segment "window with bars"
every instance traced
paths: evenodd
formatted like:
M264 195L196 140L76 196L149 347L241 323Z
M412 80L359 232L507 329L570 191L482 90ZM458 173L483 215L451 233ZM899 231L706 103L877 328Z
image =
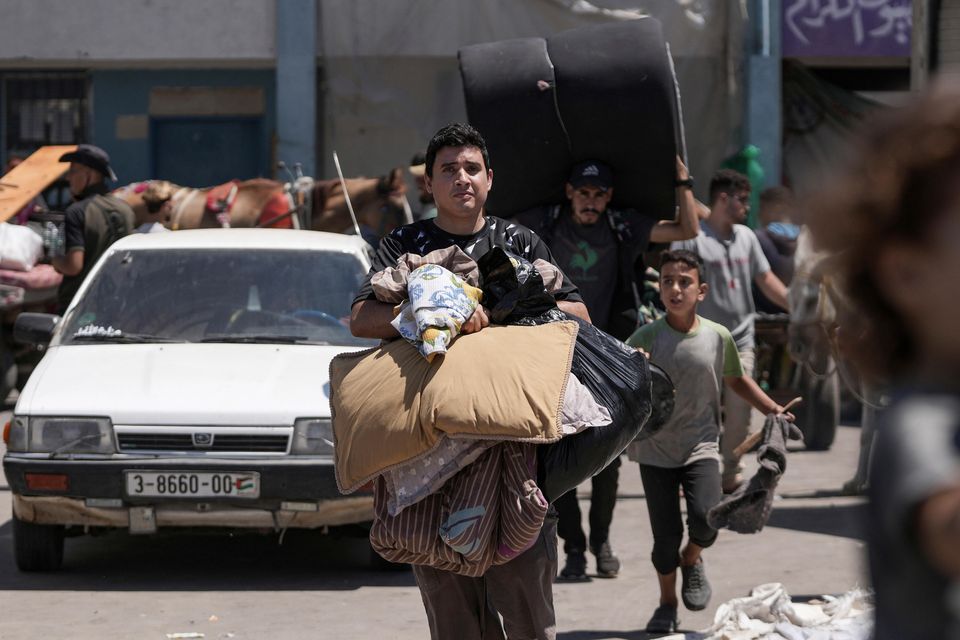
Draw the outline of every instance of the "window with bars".
M87 141L89 129L89 82L86 72L0 72L0 158L5 163L12 155L26 157L41 146L60 144L75 144ZM63 208L70 200L62 181L53 185L45 195L51 208Z
M74 144L86 140L88 122L87 105L88 81L85 73L66 72L60 73L45 72L41 73L3 73L4 117L6 148L8 152L31 151L40 146L51 144Z

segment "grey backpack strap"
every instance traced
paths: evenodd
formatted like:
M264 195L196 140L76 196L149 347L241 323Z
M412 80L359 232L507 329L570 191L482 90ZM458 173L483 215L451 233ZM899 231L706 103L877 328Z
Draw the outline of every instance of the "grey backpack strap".
M542 217L540 226L537 232L543 241L549 245L557 222L562 212L562 205L551 205L546 211L544 216Z

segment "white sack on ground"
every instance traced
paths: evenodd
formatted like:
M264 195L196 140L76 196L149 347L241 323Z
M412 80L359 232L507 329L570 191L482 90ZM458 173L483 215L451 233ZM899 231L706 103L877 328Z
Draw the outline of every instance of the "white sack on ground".
M820 599L804 603L793 602L782 583L767 583L754 588L748 596L729 600L719 606L714 617L714 625L704 631L693 633L680 633L664 637L660 640L870 640L873 626L873 606L869 592L855 588L839 596L824 595Z

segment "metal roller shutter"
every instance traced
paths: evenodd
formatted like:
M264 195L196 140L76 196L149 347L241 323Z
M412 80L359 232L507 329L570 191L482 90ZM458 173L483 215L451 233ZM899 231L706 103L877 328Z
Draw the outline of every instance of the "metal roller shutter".
M938 75L948 75L960 79L960 0L941 0L936 28L937 38L937 50L936 55Z

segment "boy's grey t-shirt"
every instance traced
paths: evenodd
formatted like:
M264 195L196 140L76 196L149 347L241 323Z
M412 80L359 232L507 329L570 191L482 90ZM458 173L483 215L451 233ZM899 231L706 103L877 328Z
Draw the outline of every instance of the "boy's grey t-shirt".
M673 468L684 466L701 459L719 459L720 407L724 376L742 376L743 372L736 344L727 328L699 316L699 327L688 333L677 332L662 318L640 328L627 340L627 344L644 349L650 355L650 360L659 366L671 377L676 389L676 401L674 410L668 422L656 433L648 438L631 444L627 451L630 459L646 465Z
M672 243L671 249L688 249L699 254L706 266L705 280L709 286L707 297L698 307L698 314L724 326L730 331L740 351L751 349L755 346L754 333L754 315L756 311L752 295L751 284L756 277L770 270L770 266L753 231L744 225L734 225L732 237L725 240L718 237L708 223L702 221L700 233L693 239Z

